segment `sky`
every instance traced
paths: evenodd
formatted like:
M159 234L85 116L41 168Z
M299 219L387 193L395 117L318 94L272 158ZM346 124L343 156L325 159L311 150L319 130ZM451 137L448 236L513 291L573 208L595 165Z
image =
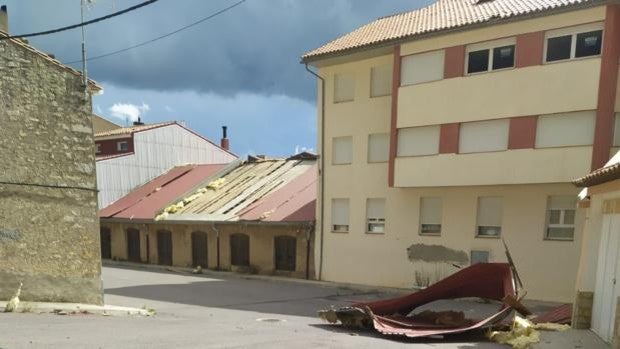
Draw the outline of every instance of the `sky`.
M266 154L272 156L287 156L299 151L316 149L316 81L299 62L300 56L379 17L418 8L428 4L431 0L247 0L242 4L219 16L157 42L116 55L88 62L88 75L104 87L104 93L93 98L93 111L122 126L140 116L147 123L172 120L183 121L188 127L217 142L221 136L221 126L227 125L232 151L241 156L252 154ZM160 0L155 3L132 12L87 27L87 56L96 56L132 46L176 30L234 4L240 0ZM8 6L10 31L14 35L51 29L80 22L80 0L0 0ZM81 31L77 29L52 35L31 38L30 43L43 51L52 53L62 62L78 61L81 56ZM142 2L144 0L90 0L85 19L96 18ZM79 70L82 63L70 64Z

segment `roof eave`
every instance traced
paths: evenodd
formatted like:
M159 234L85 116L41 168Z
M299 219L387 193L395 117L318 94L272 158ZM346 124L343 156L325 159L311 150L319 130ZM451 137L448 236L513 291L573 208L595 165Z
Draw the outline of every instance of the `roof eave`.
M497 18L486 21L475 23L418 34L409 35L398 38L368 44L348 49L310 56L306 55L302 56L300 63L303 64L313 65L318 62L333 58L337 58L374 49L398 45L414 40L431 38L432 37L481 28L494 25L514 22L532 18L544 17L555 14L575 11L599 6L612 3L620 3L620 0L592 0L591 2L581 3L528 13L513 16L506 18Z

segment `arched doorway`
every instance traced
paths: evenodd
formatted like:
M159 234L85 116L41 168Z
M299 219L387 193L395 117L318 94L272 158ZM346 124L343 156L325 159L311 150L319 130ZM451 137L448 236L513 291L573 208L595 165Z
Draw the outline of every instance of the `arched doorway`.
M200 267L207 268L208 266L208 237L207 233L198 231L196 232L192 232L191 236L192 252L192 261L193 267L202 266Z
M129 228L126 230L127 248L127 259L132 262L141 262L140 249L140 231L134 228Z
M111 259L111 231L109 228L105 227L101 227L100 230L101 258L104 259Z
M161 230L157 232L157 244L158 260L158 264L172 266L172 240L171 231Z
M230 244L231 266L249 266L249 237L245 234L239 233L230 235Z
M287 236L278 236L274 238L275 254L275 269L285 271L296 271L296 250L297 240L295 237Z

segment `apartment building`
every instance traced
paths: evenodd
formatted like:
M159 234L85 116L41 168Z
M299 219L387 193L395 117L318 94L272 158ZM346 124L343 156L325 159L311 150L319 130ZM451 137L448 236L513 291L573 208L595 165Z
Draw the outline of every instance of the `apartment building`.
M471 263L506 261L502 239L506 240L531 299L572 302L582 238L579 233L583 218L576 210L578 190L570 182L607 163L612 149L620 144L613 136L616 111L620 111L616 98L620 43L620 7L607 1L547 0L440 0L426 8L381 18L302 56L302 62L317 69L321 176L317 216L316 271L322 280L397 287L423 287Z

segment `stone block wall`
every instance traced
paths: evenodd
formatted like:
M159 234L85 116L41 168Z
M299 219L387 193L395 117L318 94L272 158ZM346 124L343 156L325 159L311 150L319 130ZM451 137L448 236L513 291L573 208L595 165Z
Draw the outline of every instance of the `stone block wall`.
M576 297L575 302L573 308L572 323L572 327L576 329L590 329L591 325L593 303L593 299L594 293L592 292L578 291Z
M19 283L23 281L22 300L37 301L78 302L101 304L103 300L100 274L101 270L95 165L90 96L85 94L80 77L24 45L6 40L0 43L0 182L21 183L26 185L0 184L0 299L9 299ZM39 187L30 184L76 187L83 189Z

